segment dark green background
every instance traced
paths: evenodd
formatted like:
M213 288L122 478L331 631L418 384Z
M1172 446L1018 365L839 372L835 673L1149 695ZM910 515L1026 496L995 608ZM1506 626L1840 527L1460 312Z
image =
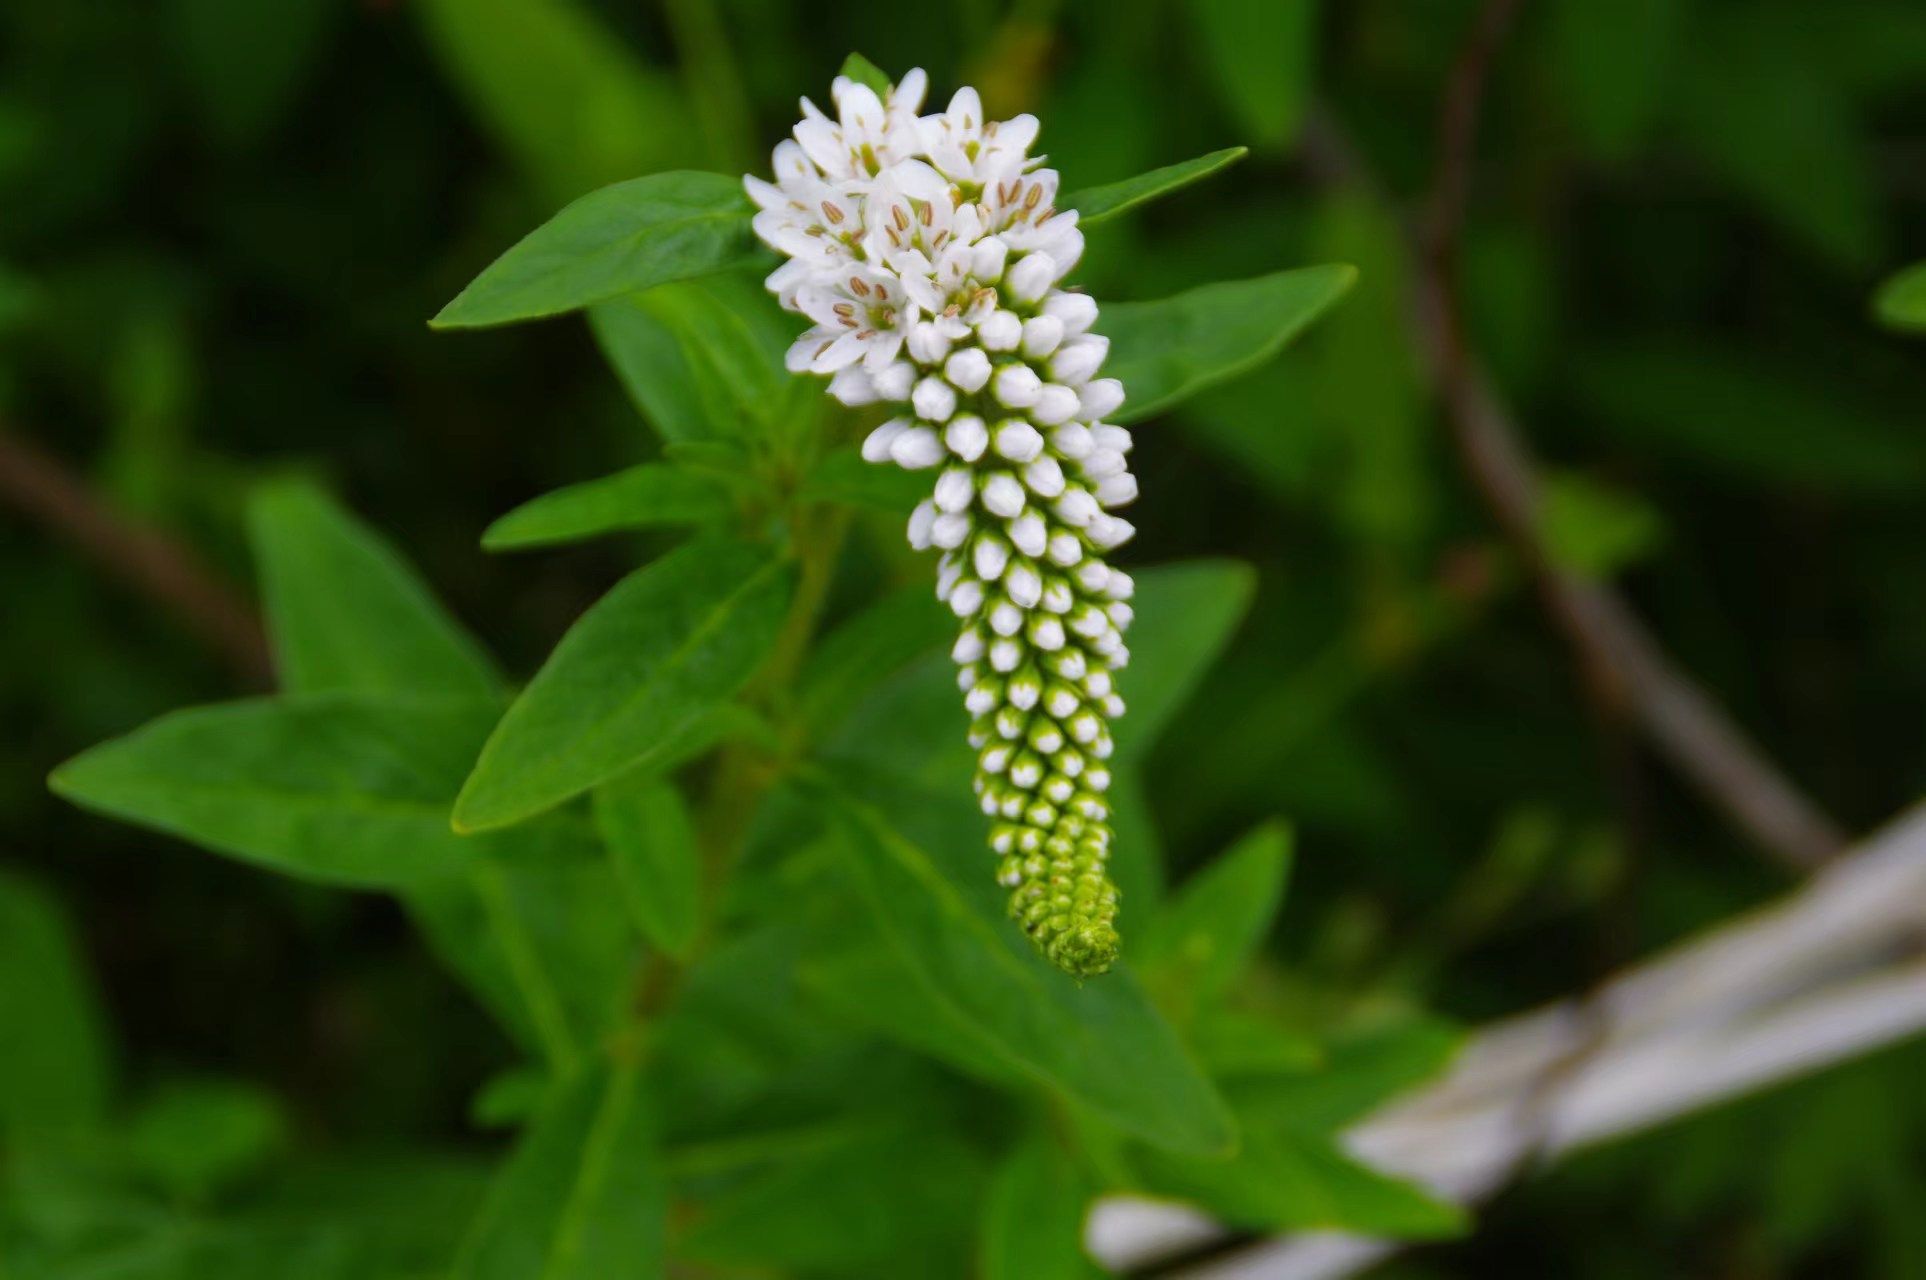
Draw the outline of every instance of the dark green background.
M1113 0L1097 3L810 4L733 0L535 5L532 0L14 0L0 14L0 429L60 459L106 507L176 538L249 593L240 516L251 483L287 471L318 475L404 549L518 674L651 542L492 558L476 547L486 522L528 496L651 456L656 447L575 319L483 333L431 334L423 322L518 234L588 187L664 167L760 168L803 92L818 98L850 47L892 70L926 66L939 99L968 77L996 111L1036 110L1051 159L1074 189L1241 142L1253 156L1093 244L1080 278L1102 299L1153 298L1199 282L1336 259L1363 269L1354 295L1277 363L1139 431L1136 564L1222 554L1257 565L1262 588L1236 645L1163 738L1149 778L1176 875L1275 813L1300 826L1293 893L1272 948L1278 1004L1319 1008L1404 999L1469 1022L1530 1006L1793 883L1647 753L1589 715L1571 658L1458 465L1406 332L1410 262L1401 231L1431 183L1441 89L1478 6L1400 1ZM1555 478L1551 526L1560 563L1617 580L1677 656L1843 826L1866 832L1916 797L1926 776L1926 348L1874 326L1866 302L1878 279L1926 251L1926 9L1904 0L1537 0L1498 57L1475 164L1462 274L1475 340ZM384 901L307 889L66 808L43 788L53 764L168 710L261 686L14 502L0 510L0 810L6 861L49 884L77 918L136 1092L203 1075L253 1080L279 1100L293 1147L320 1152L373 1138L481 1145L463 1117L503 1047ZM1926 1122L1916 1051L1904 1049L1585 1159L1501 1200L1476 1240L1415 1255L1413 1275L1919 1275L1926 1266ZM1348 138L1375 177L1359 185L1305 160L1312 139Z

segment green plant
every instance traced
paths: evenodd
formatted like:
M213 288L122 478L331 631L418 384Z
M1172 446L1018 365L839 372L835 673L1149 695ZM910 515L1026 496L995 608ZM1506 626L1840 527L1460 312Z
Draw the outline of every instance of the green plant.
M623 578L571 628L528 684L517 691L389 546L310 484L278 482L255 493L250 520L281 688L274 696L178 712L62 765L51 785L73 802L302 880L391 896L513 1043L519 1059L475 1099L476 1118L523 1132L484 1198L450 1189L461 1238L431 1222L402 1239L359 1200L331 1220L353 1275L397 1275L447 1253L458 1277L659 1275L668 1258L723 1271L739 1265L816 1274L939 1274L974 1256L990 1276L1082 1275L1081 1218L1100 1188L1182 1196L1254 1230L1317 1225L1423 1237L1457 1230L1458 1213L1348 1161L1331 1136L1375 1101L1438 1068L1454 1040L1427 1021L1384 1017L1367 1033L1304 1019L1294 1030L1236 1013L1228 996L1282 897L1289 833L1270 825L1161 903L1138 791L1144 750L1236 626L1250 587L1243 566L1203 561L1135 571L1131 731L1107 761L1125 909L1139 913L1142 944L1108 975L1115 939L1025 916L1056 968L1015 935L978 853L986 820L960 786L971 770L943 663L945 613L922 587L888 591L902 519L924 486L861 465L911 430L860 404L830 406L782 367L794 331L754 282L753 210L733 178L666 172L582 196L505 254L436 317L448 329L585 311L605 353L665 442L665 459L547 495L500 519L483 539L492 550L551 545L649 525L688 530L688 540ZM22 1148L31 1177L105 1159L114 1196L203 1195L277 1139L258 1098L205 1085L154 1104L123 1138L99 1136L116 1102L96 1066L104 1050L86 1030L9 1069L30 1085L82 1094L67 1122ZM1349 269L1285 272L1108 309L1108 368L1143 417L1258 366L1345 291ZM184 1234L177 1248L207 1275L220 1259L270 1256L274 1207L247 1202ZM1054 202L1090 227L1234 160L1222 153ZM4 939L46 952L27 969L72 972L48 904L25 896ZM16 1222L30 1276L98 1240ZM1017 306L1048 316L1045 282L1015 288ZM232 1146L191 1157L210 1115Z

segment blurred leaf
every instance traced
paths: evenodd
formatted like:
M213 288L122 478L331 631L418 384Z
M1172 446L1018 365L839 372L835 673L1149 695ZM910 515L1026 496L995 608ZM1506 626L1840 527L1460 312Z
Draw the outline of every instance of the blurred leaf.
M248 1083L210 1079L177 1081L164 1086L132 1116L125 1134L130 1156L139 1169L171 1195L198 1200L232 1185L256 1170L288 1138L288 1124L276 1097Z
M655 1122L639 1070L632 1065L596 1064L558 1088L524 1134L497 1179L455 1262L453 1280L642 1280L663 1275L667 1190L657 1149Z
M1295 140L1313 85L1318 22L1318 0L1268 0L1264 3L1250 3L1246 0L1189 0L1189 6L1215 70L1212 81L1241 124L1257 141L1271 147L1284 147Z
M1120 422L1137 421L1161 412L1204 389L1254 369L1271 358L1348 290L1357 276L1353 267L1327 265L1281 272L1247 280L1210 284L1159 301L1113 304L1104 308L1104 326L1113 343L1106 373L1122 380L1130 399L1115 417Z
M892 83L888 75L860 53L852 52L846 57L839 74L871 89L881 98L886 98Z
M811 960L802 973L803 984L814 1000L849 1025L880 1034L920 1053L931 1056L979 1080L1005 1087L1019 1087L1026 1081L1023 1073L1009 1062L995 1042L970 1020L926 999L915 971L884 941L848 945L829 956Z
M387 701L359 695L330 694L306 697L256 699L174 712L125 737L97 746L59 767L49 781L56 793L82 807L177 836L224 854L305 879L360 889L398 888L458 872L479 852L448 828L449 799L496 711L493 700Z
M1118 735L1118 758L1125 762L1140 760L1224 649L1249 606L1256 580L1249 566L1231 561L1198 560L1157 567L1137 573L1133 601L1137 614L1129 636L1131 661L1118 681L1130 705L1126 730Z
M1745 483L1779 485L1794 491L1839 492L1869 496L1911 494L1926 471L1926 444L1906 425L1863 415L1854 396L1803 383L1766 360L1714 348L1657 342L1591 352L1577 363L1572 383L1575 396L1615 434L1672 458Z
M1096 1273L1083 1251L1083 1225L1092 1194L1082 1174L1060 1145L1038 1132L1025 1138L997 1169L984 1205L979 1248L982 1280L1081 1280Z
M424 0L419 6L431 47L475 111L548 198L564 201L592 188L689 161L696 137L685 96L672 78L643 64L577 0Z
M1595 151L1608 158L1623 158L1650 132L1658 117L1686 28L1685 0L1555 0L1549 27L1551 50L1558 88L1566 99L1580 132Z
M812 502L855 505L903 518L928 494L930 483L927 473L912 472L892 465L878 465L866 462L855 448L840 448L827 453L806 476L797 491L799 497Z
M1276 822L1258 828L1182 885L1139 942L1135 960L1151 983L1180 994L1192 1007L1214 1001L1240 975L1267 934L1281 903L1291 856L1292 836L1289 827Z
M696 280L675 282L592 306L588 317L598 343L639 410L666 441L679 445L710 440L766 440L799 433L821 413L823 398L815 381L786 374L782 359L796 328L758 283L737 273L723 272Z
M1039 957L1002 910L1001 894L973 849L949 847L942 867L865 805L847 801L841 807L843 843L880 930L916 974L925 997L944 1010L944 1017L972 1025L1009 1060L1036 1079L1068 1094L1121 1128L1174 1150L1200 1152L1226 1149L1236 1133L1222 1103L1127 972L1120 970L1081 986ZM919 810L925 822L931 807L921 799L897 795L891 806Z
M621 181L579 197L493 262L430 322L436 328L484 327L556 315L667 283L723 270L743 260L751 250L750 207L738 179L715 173L675 171Z
M1058 203L1079 213L1079 226L1086 228L1122 214L1140 205L1182 189L1236 163L1248 154L1248 148L1239 146L1218 150L1190 160L1159 168L1127 180L1079 191L1065 197Z
M91 1127L104 1119L110 1088L111 1064L105 1021L71 925L57 901L39 885L6 868L0 868L0 1026L5 1047L0 1054L0 1139L14 1140L40 1132Z
M1576 472L1558 472L1546 477L1538 513L1539 530L1548 557L1558 567L1587 578L1606 579L1650 554L1663 541L1664 525L1656 510L1642 500L1616 492Z
M1250 1116L1254 1123L1272 1122L1302 1132L1331 1133L1363 1119L1372 1111L1442 1074L1464 1041L1460 1029L1431 1017L1409 1017L1377 1027L1354 1031L1328 1042L1320 1068L1300 1074L1277 1073L1240 1091L1240 1113Z
M667 749L740 688L763 661L781 626L791 588L791 574L768 550L736 542L707 541L689 545L627 576L575 623L490 736L455 805L455 825L466 832L505 826L539 813Z
M321 60L332 23L342 12L336 0L283 0L269 7L249 0L173 0L173 22L183 61L187 88L217 137L232 144L253 144L276 126Z
M375 534L312 485L292 482L262 486L251 496L250 530L281 682L289 692L309 694L345 691L392 694L414 698L429 694L471 699L497 696L501 684L488 657L441 609L411 567Z
M1907 332L1926 332L1926 261L1904 270L1889 278L1879 289L1874 300L1875 313L1881 323L1892 329Z
M646 776L617 778L598 787L594 793L594 814L631 915L648 940L673 955L686 959L698 929L699 862L695 831L680 794L674 786Z
M1189 1038L1214 1079L1228 1085L1248 1076L1266 1077L1277 1074L1298 1075L1320 1069L1327 1060L1322 1045L1311 1035L1282 1026L1274 1018L1255 1016L1224 1008L1201 1010L1188 1030Z
M1749 14L1721 12L1718 19L1699 23L1690 45L1694 60L1681 79L1681 137L1767 216L1843 271L1859 275L1885 257L1886 228L1879 199L1874 160L1842 85L1827 76L1810 56L1805 19L1754 22Z
M663 524L701 524L719 519L731 510L727 492L712 480L668 465L643 464L605 477L572 485L534 498L495 520L482 535L482 547L494 551L539 547L583 540L608 533Z
M1342 1230L1401 1239L1436 1239L1462 1234L1469 1225L1462 1209L1430 1197L1414 1185L1384 1175L1344 1155L1333 1141L1303 1133L1279 1134L1252 1132L1247 1127L1243 1145L1233 1160L1209 1161L1147 1152L1139 1161L1152 1192L1193 1201L1227 1224L1254 1231Z
M550 1088L551 1080L546 1072L533 1066L518 1065L499 1072L489 1078L471 1099L468 1116L470 1123L480 1128L504 1128L521 1126L535 1113Z
M949 643L956 629L955 620L924 586L905 587L887 596L831 632L815 646L797 681L797 714L813 737L830 729L878 683L902 670L913 660Z
M677 1254L715 1263L807 1270L839 1275L922 1275L875 1264L931 1239L947 1243L960 1234L959 1207L978 1202L984 1179L983 1159L952 1131L932 1124L866 1136L822 1153L794 1159L705 1205L694 1226L677 1242Z
M593 841L549 820L488 837L466 839L472 868L466 876L415 887L404 896L411 918L438 960L467 984L478 1000L529 1055L539 1055L557 1077L570 1074L626 1014L638 945L612 867Z

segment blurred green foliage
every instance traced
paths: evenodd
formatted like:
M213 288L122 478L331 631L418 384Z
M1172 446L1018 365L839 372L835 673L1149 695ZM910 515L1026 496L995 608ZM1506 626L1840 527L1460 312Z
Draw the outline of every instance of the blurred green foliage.
M1251 1230L1343 1221L1426 1237L1460 1226L1434 1203L1343 1162L1329 1134L1447 1062L1459 1023L1523 1008L1781 890L1786 882L1649 758L1628 789L1607 767L1569 658L1453 456L1407 326L1414 262L1403 233L1431 181L1440 90L1479 5L1145 0L799 7L776 0L160 0L0 10L0 430L65 460L97 503L173 538L266 605L281 681L276 697L176 717L78 760L55 786L301 877L274 876L60 804L43 782L54 766L177 708L267 692L15 500L0 510L0 818L0 1274L16 1277L598 1276L665 1252L713 1274L1072 1276L1089 1266L1066 1246L1094 1189L1121 1184L1194 1199ZM1493 75L1460 269L1474 340L1552 468L1540 518L1558 564L1626 588L1679 658L1833 814L1865 830L1916 797L1926 776L1926 584L1920 258L1926 239L1926 11L1908 0L1548 0L1526 5ZM1281 357L1251 295L1255 340L1202 374L1180 343L1137 377L1173 396L1140 430L1137 562L1192 562L1146 571L1117 822L1140 975L1082 990L1037 985L983 930L979 849L947 838L966 765L920 564L900 546L902 487L819 453L821 397L768 362L788 336L746 275L706 276L512 331L431 334L425 322L519 237L589 190L672 169L761 169L768 146L853 49L1041 117L1051 162L1082 192L1241 144L1243 161L1094 229L1081 276L1124 330L1233 280L1287 290L1305 263L1352 263L1356 287ZM449 835L444 815L508 694L598 596L702 520L753 517L770 484L862 508L786 722L718 714L677 751L742 741L813 754L869 784L840 825L812 827L807 785L777 788L749 834L726 942L706 952L665 1018L648 1082L595 1063L645 944L688 946L688 908L635 895L639 873L687 885L689 849L641 781L598 774L595 801L476 841ZM1503 1201L1478 1235L1396 1264L1408 1275L1920 1274L1917 1045L1599 1151ZM1334 132L1356 146L1374 179L1335 178L1320 157ZM303 752L251 800L268 740ZM384 804L341 812L343 769L357 784ZM980 965L1007 985L959 1007ZM1103 1066L1128 1051L1147 1064L1123 1085ZM1246 1137L1234 1160L1208 1150L1235 1123ZM461 874L392 877L440 855ZM407 858L326 862L372 846Z

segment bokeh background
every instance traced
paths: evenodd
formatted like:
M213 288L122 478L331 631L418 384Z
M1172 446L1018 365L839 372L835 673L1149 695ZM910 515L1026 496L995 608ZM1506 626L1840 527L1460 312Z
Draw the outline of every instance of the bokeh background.
M1260 594L1235 645L1166 735L1150 773L1152 806L1178 873L1273 813L1299 824L1300 860L1274 954L1282 1000L1338 1005L1399 999L1472 1023L1582 988L1615 967L1788 888L1796 878L1704 802L1596 700L1454 448L1410 324L1445 104L1484 6L1457 0L1153 0L796 4L779 0L13 0L0 17L0 857L66 906L109 1013L123 1087L136 1095L240 1081L274 1150L321 1151L371 1139L479 1146L468 1103L504 1051L385 901L305 888L64 807L44 790L53 764L172 708L264 689L241 518L250 485L291 471L319 476L398 542L515 671L529 672L568 622L636 558L634 541L499 558L476 546L487 521L533 494L649 457L657 447L575 319L484 333L431 334L424 321L503 248L574 194L659 168L760 169L803 92L817 96L852 47L893 71L926 66L940 96L973 80L994 112L1037 111L1052 162L1079 188L1236 143L1253 155L1093 244L1081 278L1101 298L1141 298L1302 263L1345 259L1363 270L1354 295L1279 361L1140 431L1139 562L1228 554L1258 566ZM1559 569L1621 587L1671 653L1845 831L1868 832L1918 797L1926 769L1926 348L1874 325L1866 301L1881 276L1926 252L1926 10L1909 0L1529 0L1492 51L1455 273L1473 347L1547 468L1546 544ZM1926 1275L1926 1055L1905 1046L1562 1165L1497 1202L1475 1239L1413 1254L1406 1275Z

